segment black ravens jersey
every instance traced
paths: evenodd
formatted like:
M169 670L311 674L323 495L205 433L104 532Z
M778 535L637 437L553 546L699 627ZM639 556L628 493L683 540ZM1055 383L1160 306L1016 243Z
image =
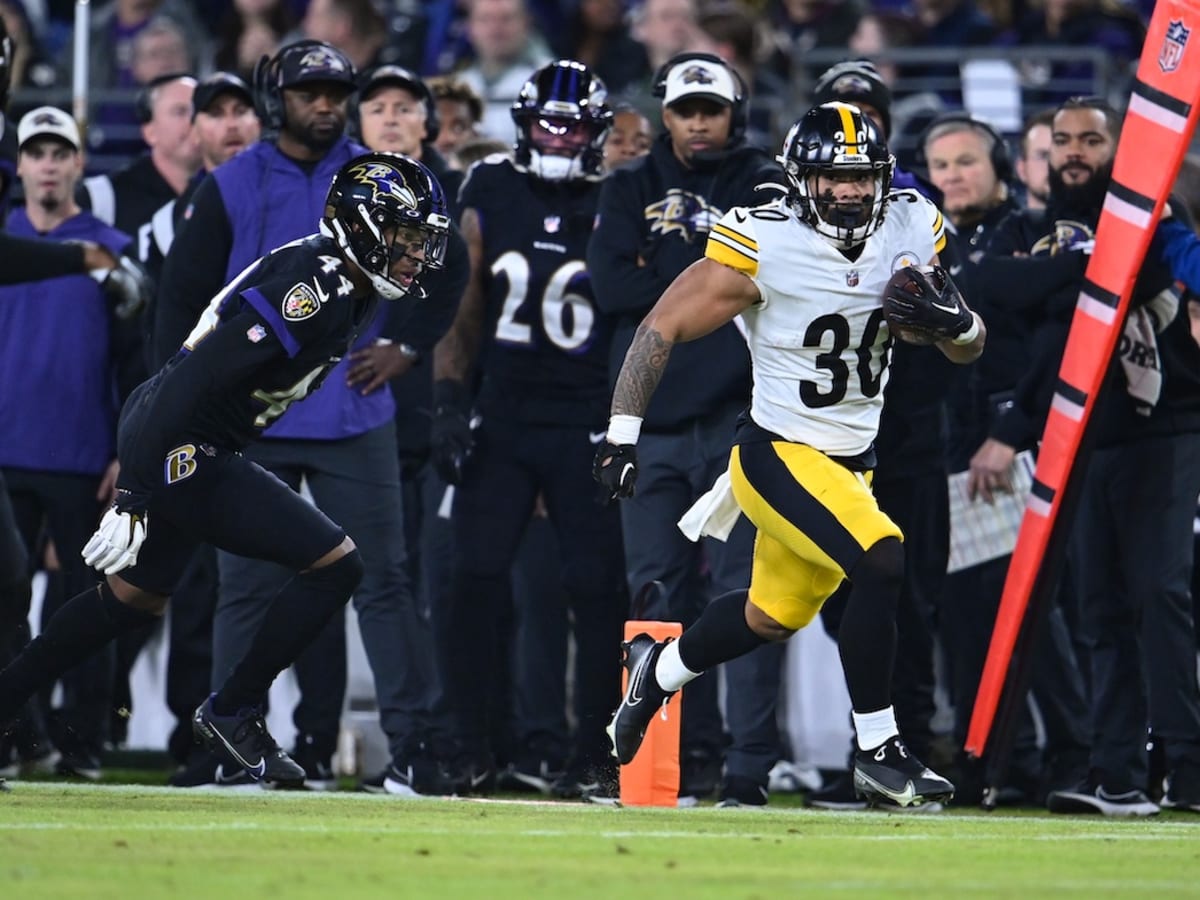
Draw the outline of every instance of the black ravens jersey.
M547 182L518 171L509 160L490 158L472 167L460 193L460 206L477 211L483 240L486 307L481 364L484 375L478 403L483 416L497 415L528 423L595 426L606 422L608 399L608 350L612 332L610 320L596 308L586 264L586 250L597 207L599 183L585 181Z
M7 219L12 190L18 182L16 173L18 152L16 123L10 120L4 113L0 111L0 223Z
M158 374L135 391L123 413L118 447L123 464L121 487L148 491L162 484L164 455L180 441L208 442L223 449L236 450L248 444L292 404L312 394L374 316L378 299L373 291L356 291L336 244L330 238L312 235L281 247L252 264L214 298L179 351Z

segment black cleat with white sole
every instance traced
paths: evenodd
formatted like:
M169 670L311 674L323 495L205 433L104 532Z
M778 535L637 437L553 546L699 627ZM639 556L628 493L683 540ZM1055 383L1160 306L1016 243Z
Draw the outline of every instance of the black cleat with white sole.
M953 784L927 767L912 754L899 736L894 736L875 748L866 751L860 750L856 753L853 777L855 792L871 806L885 806L914 807L937 803L942 804L952 799L955 789Z
M267 781L282 787L302 787L307 773L280 748L267 730L261 708L254 707L241 710L238 715L224 716L216 714L212 707L213 694L193 713L192 722L194 735L213 752L236 763L255 781Z
M623 697L607 729L613 748L613 752L622 766L631 762L640 747L652 718L675 692L667 692L660 687L654 675L655 664L667 642L657 642L647 633L641 633L621 645L625 653L624 665L628 674L627 686Z

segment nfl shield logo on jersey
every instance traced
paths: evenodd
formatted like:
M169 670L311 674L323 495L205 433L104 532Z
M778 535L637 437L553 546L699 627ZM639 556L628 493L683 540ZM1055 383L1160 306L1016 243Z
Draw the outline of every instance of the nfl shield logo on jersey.
M555 215L545 216L543 223L545 233L556 233L559 231L561 224L561 216Z
M857 286L859 284L860 276L858 270L852 270L847 272L845 278L847 286L852 288Z
M267 335L266 329L260 324L256 324L247 330L247 338L253 343L257 343L263 340Z
M1180 63L1190 35L1190 29L1186 28L1181 20L1171 20L1169 24L1158 57L1158 64L1165 74L1176 70Z

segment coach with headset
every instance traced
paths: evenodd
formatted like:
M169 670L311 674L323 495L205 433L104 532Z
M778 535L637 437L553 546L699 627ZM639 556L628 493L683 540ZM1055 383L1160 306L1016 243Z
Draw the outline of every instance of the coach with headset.
M662 99L664 129L648 155L609 176L600 197L598 219L587 257L598 307L618 317L609 370L614 378L641 320L676 276L703 255L710 229L730 207L758 205L779 195L755 187L769 182L786 192L783 172L764 151L745 144L746 89L734 69L712 54L688 53L675 56L656 73L653 93ZM710 597L748 586L754 533L748 521L741 520L725 544L706 539L703 548L685 540L675 523L726 468L737 415L749 404L750 360L744 340L731 323L700 340L676 348L646 415L639 445L639 480L634 497L621 505L627 578L632 596L649 595L652 601L634 615L692 623ZM759 710L754 683L760 672L778 673L778 665L757 665L781 647L769 645L727 666L729 727L735 742L728 756L722 798L744 803L765 804L767 773L775 758L774 706ZM681 760L681 798L711 795L721 771L722 725L716 702L716 679L712 673L692 682L685 691ZM703 560L707 562L712 582L710 594L700 580ZM643 591L652 582L662 583L659 591Z
M358 85L352 62L331 44L309 40L287 45L256 68L254 89L265 138L215 169L196 191L165 261L156 322L156 348L161 358L173 353L224 283L272 248L307 235L321 216L332 175L367 149L345 137L349 100ZM414 597L406 572L401 492L394 422L395 403L385 381L370 376L359 381L351 377L352 353L330 372L321 387L274 422L246 454L297 490L304 478L318 507L342 524L362 554L366 574L354 598L368 660L374 673L382 725L397 767L405 769L412 724L406 694L410 658L403 650ZM293 715L299 732L293 758L305 768L311 788L332 786L331 758L336 744L346 680L344 621L339 615L295 665L303 699ZM287 572L280 567L220 552L220 594L214 622L212 684L220 684L243 652ZM357 351L383 338L403 345L418 321L428 344L414 349L426 353L451 322L468 270L465 244L456 234L451 237L444 271L428 279L429 299L412 305L412 319L390 333L392 304L385 304L354 346Z
M1021 314L994 304L992 291L978 288L997 279L995 258L986 254L989 241L1001 222L1020 209L1009 189L1014 169L1005 139L989 123L962 110L935 117L923 133L917 159L927 170L930 183L941 194L942 208L958 232L954 235L965 270L963 280L974 308L989 322L988 350L956 385L948 410L950 427L950 472L962 472L985 439L995 418L1010 403L1013 387L1029 363L1029 325ZM1083 777L1087 756L1086 706L1082 681L1061 607L1054 606L1037 658L1031 685L1046 731L1045 763L1037 746L1033 721L1028 708L1022 707L1008 780L1010 788L1000 799L1040 803L1049 787L1063 787ZM956 746L964 741L1010 559L1007 555L947 575L939 622L951 673L950 692L955 711ZM960 802L976 800L973 773L967 770L959 776ZM1059 278L1071 281L1079 266L1064 254L1061 261L1046 261L1061 270ZM1031 270L1019 279L1025 289L1037 294L1048 282Z

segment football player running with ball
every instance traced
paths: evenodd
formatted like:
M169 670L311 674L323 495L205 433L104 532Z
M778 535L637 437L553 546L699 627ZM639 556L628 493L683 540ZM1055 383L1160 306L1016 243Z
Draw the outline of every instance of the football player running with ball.
M379 297L412 302L425 294L420 285L425 272L442 267L450 224L441 188L425 167L399 154L373 153L351 159L333 176L318 233L285 244L250 265L213 298L179 351L156 375L136 389L124 407L119 426L117 499L82 552L85 561L108 577L63 605L44 630L0 675L0 729L17 714L25 699L109 641L163 615L168 599L197 545L206 542L239 555L275 562L296 572L274 598L249 648L222 687L196 710L192 724L197 737L258 780L299 786L306 772L281 750L266 729L262 706L267 690L350 598L364 573L359 551L343 529L279 480L239 453L292 404L313 393L376 314Z
M693 510L705 509L704 533L720 536L740 509L758 529L750 588L719 597L675 642L657 642L643 633L625 645L629 685L608 729L622 764L635 756L651 718L672 694L705 670L771 641L783 641L815 618L823 603L846 578L852 587L837 641L852 702L857 745L854 786L869 802L910 806L950 800L955 787L912 756L899 733L890 699L897 607L904 567L902 533L875 503L870 481L892 340L884 315L903 324L906 339L933 342L954 363L970 363L982 353L986 330L943 271L932 279L917 267L936 264L945 239L941 213L913 190L889 192L894 160L874 124L855 107L835 102L813 108L789 130L780 158L792 188L786 199L729 211L711 233L704 257L679 275L642 322L617 378L608 437L596 456L594 477L616 496L632 496L637 474L636 444L642 417L676 343L692 340L741 315L752 357L754 378L751 406L734 439L728 474Z

